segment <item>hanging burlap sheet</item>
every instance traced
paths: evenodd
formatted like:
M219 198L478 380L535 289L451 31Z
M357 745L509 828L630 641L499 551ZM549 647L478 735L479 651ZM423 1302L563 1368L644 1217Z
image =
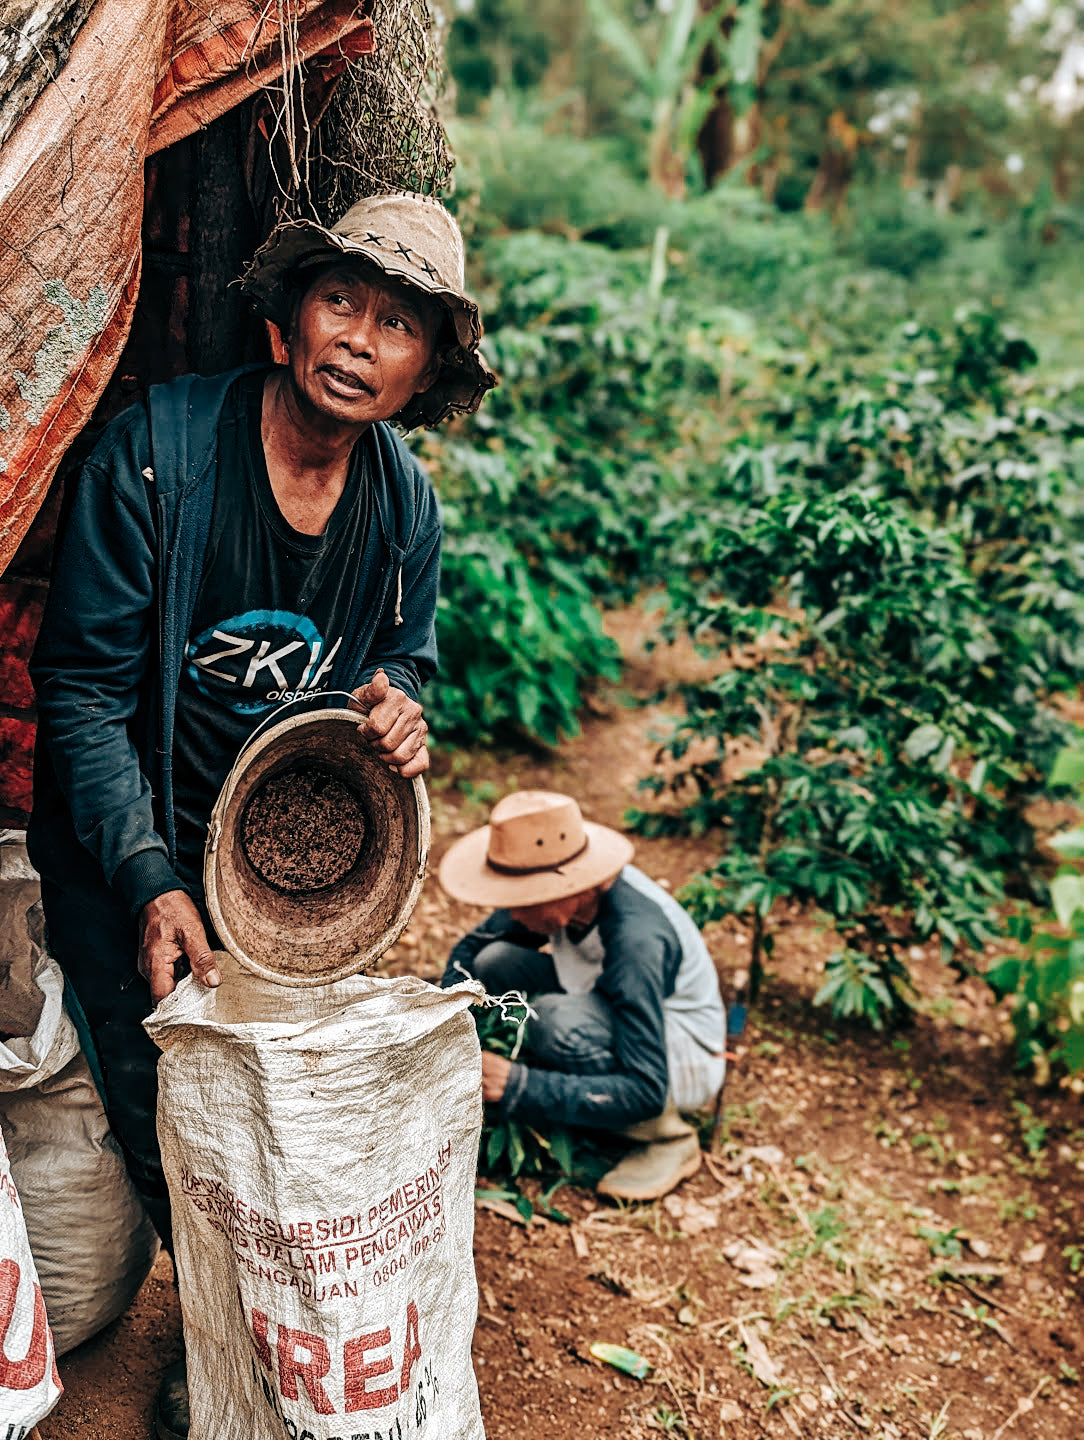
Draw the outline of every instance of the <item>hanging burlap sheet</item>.
M98 0L80 29L65 63L14 126L0 151L0 573L8 563L42 502L61 458L89 417L123 349L139 287L145 157L194 132L282 73L282 48L278 7L257 8L253 0L224 0L213 8L183 0ZM313 64L325 86L332 83L348 57L371 44L370 0L288 0L292 56Z

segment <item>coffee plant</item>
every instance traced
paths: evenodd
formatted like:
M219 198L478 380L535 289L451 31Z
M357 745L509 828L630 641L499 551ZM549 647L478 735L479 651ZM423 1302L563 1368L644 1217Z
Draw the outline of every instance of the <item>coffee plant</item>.
M1013 917L1010 929L1019 949L991 969L985 977L999 997L1012 996L1012 1017L1019 1065L1031 1067L1039 1084L1047 1084L1057 1070L1065 1072L1069 1085L1078 1093L1084 1093L1084 876L1078 863L1084 859L1084 827L1078 826L1055 835L1050 843L1066 862L1050 885L1051 908L1036 925L1024 911ZM1051 786L1070 786L1078 800L1084 800L1084 750L1077 746L1059 754L1050 776Z
M664 745L671 772L646 782L655 793L671 792L679 805L632 815L645 832L719 829L720 859L685 895L702 921L730 912L752 919L754 975L761 969L770 910L784 896L817 905L844 939L819 995L838 1016L859 1015L878 1025L909 1006L907 949L934 935L961 969L994 933L1006 887L1036 885L1026 810L1068 728L1048 702L1052 692L1076 682L1084 652L1084 565L1079 494L1084 425L1077 414L1017 398L1010 377L1032 354L986 317L962 316L949 337L915 329L903 337L902 362L856 386L821 376L764 415L759 438L742 456L747 501L739 519L707 528L690 567L670 582L670 631L684 630L720 660L712 680L683 690L687 715ZM744 763L731 754L736 740L747 746Z
M572 1140L568 1130L554 1126L545 1133L488 1109L484 1117L479 1149L478 1170L487 1176L503 1176L513 1183L528 1177L568 1178L573 1174L574 1162ZM472 1010L482 1049L509 1059L516 1059L522 1048L530 1012L527 1004L502 1001ZM532 1211L531 1202L526 1200L526 1209L517 1189L511 1201L529 1218Z
M683 515L704 481L700 440L713 423L710 406L692 404L692 397L718 391L715 353L710 345L690 346L676 319L676 304L650 298L642 259L527 233L493 242L487 252L493 297L489 349L502 381L468 431L426 436L422 451L445 506L445 542L439 622L441 675L429 691L428 708L437 734L481 740L509 733L550 743L575 731L583 693L597 677L618 677L617 649L602 630L599 601L628 599L666 574ZM711 316L700 320L699 336L712 332ZM674 402L684 395L693 418Z

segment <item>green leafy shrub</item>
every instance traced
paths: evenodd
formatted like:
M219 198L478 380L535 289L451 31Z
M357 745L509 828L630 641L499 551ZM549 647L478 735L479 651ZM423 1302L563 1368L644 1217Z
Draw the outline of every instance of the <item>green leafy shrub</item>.
M645 257L613 253L603 247L529 233L492 240L486 249L487 273L498 297L490 308L489 352L503 381L467 432L425 436L421 449L445 505L446 535L439 622L442 669L428 702L437 733L482 739L510 731L550 743L574 731L582 692L597 677L618 677L617 649L602 630L597 600L629 596L666 575L683 518L707 483L704 437L712 435L724 350L716 341L728 319L707 315L684 329L675 303L651 296Z
M1084 206L1062 203L1056 198L1049 180L1044 178L1033 196L1016 210L1001 228L1001 242L1004 261L1015 284L1034 282L1040 273L1063 261L1066 252L1078 250L1084 234Z
M662 222L666 207L665 198L651 194L625 167L606 142L572 135L553 125L544 133L545 116L523 116L497 96L483 122L454 121L450 134L462 159L454 208L472 225L476 240L482 232L543 230L579 237L587 233L621 248L649 245L656 225Z
M1058 1070L1073 1078L1084 1074L1084 875L1078 865L1069 864L1061 868L1050 886L1052 913L1036 926L1025 913L1015 916L1011 930L1021 947L1016 954L1003 958L985 977L1000 999L1012 995L1012 1017L1019 1065L1031 1067L1038 1082L1045 1085ZM1084 798L1084 750L1078 746L1061 752L1050 775L1051 786L1069 785ZM1084 861L1084 828L1077 826L1054 836L1053 845L1067 861ZM1084 1091L1080 1079L1070 1080L1074 1087Z
M894 184L891 189L877 190L863 197L863 203L855 209L845 249L867 267L880 267L912 279L921 269L942 259L948 247L953 221L936 213L918 191L902 191Z
M725 846L717 864L686 893L701 920L743 911L752 915L756 967L772 906L783 896L813 903L831 918L845 940L819 995L839 1015L859 1015L876 1023L908 1006L907 947L934 935L960 966L993 935L1006 880L1021 882L1034 844L1023 811L1067 729L1046 702L1049 692L1076 680L1084 650L1084 566L1079 509L1080 421L1013 398L1004 372L1028 356L984 317L963 316L948 338L915 329L900 364L851 388L830 375L772 403L742 460L747 499L738 517L705 533L688 572L672 579L670 627L684 629L721 660L713 680L683 689L687 715L663 748L677 768L647 785L681 798L681 808L633 815L646 831L719 828ZM753 765L735 774L727 750L739 737L753 747Z
M671 585L674 615L700 642L710 638L729 652L730 662L709 682L683 689L687 715L664 748L680 763L695 740L701 753L671 781L654 780L652 789L696 790L680 815L639 813L636 820L643 830L725 827L727 847L711 874L687 894L702 921L729 912L751 912L758 938L776 901L786 896L815 904L831 916L854 950L876 962L875 971L843 953L824 993L839 1014L860 1012L879 1022L882 1011L907 1004L906 972L898 957L908 945L938 933L949 947L982 945L992 934L991 904L1001 896L996 874L1007 862L1002 811L992 781L1003 785L1019 773L1012 754L1013 726L999 713L997 693L978 674L968 693L958 674L967 647L981 644L989 629L958 544L919 528L901 504L853 489L806 500L777 495L746 515L740 528L716 534L698 586ZM764 758L746 773L727 777L727 742L746 737ZM983 756L982 773L955 765L960 754ZM855 977L878 976L855 1000Z
M621 673L617 648L605 633L597 604L575 569L551 557L533 565L506 530L450 534L445 546L438 615L443 673L431 686L427 706L432 726L440 734L459 734L480 742L511 731L550 744L577 732L583 689L600 677L616 680Z
M764 418L762 458L798 493L818 492L824 485L864 484L907 505L924 526L942 529L958 537L992 634L1003 652L1001 682L1017 690L1015 664L1024 687L1033 694L1075 685L1084 653L1084 414L1064 397L1013 391L1013 376L1035 360L1028 342L1005 334L992 315L962 311L948 334L912 323L905 327L896 364L841 380L837 372L822 372L779 396ZM1021 744L1045 772L1052 760L1060 731L1044 710L1027 701Z
M740 369L763 363L749 318L732 309L659 294L652 288L650 255L525 233L490 242L485 251L486 272L498 295L490 311L490 352L503 380L477 421L473 445L449 454L452 494L496 487L532 553L554 552L574 565L601 598L626 598L668 574L688 516L718 489L716 475L726 421L722 389L741 383Z

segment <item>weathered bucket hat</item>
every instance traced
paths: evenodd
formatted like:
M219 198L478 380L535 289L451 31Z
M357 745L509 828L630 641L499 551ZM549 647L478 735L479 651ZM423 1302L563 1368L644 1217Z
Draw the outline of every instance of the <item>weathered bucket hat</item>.
M355 709L326 709L286 717L249 742L224 783L212 813L204 857L204 884L209 915L222 944L244 967L271 981L294 987L323 985L374 967L406 926L422 888L430 837L429 801L421 778L405 779L391 770L357 732L363 713Z
M490 823L457 840L444 855L439 868L439 883L453 898L478 905L525 907L567 898L614 878L632 857L634 845L624 835L608 827L584 820L578 802L566 795L544 791L518 791L503 798L492 809Z
M409 192L397 192L362 198L330 229L306 219L282 222L255 255L240 284L268 318L281 328L288 324L293 297L292 281L300 269L318 261L355 256L371 262L385 273L416 288L444 304L452 319L458 344L442 351L439 375L429 389L416 395L393 419L405 428L436 425L450 414L475 412L486 392L499 382L478 351L483 332L478 305L464 289L464 250L462 236L455 219L438 200Z

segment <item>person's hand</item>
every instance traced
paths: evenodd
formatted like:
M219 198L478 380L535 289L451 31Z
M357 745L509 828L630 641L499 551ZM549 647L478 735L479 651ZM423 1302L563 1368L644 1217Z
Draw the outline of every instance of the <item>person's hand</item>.
M140 947L138 969L150 986L152 999L155 1005L173 991L177 982L177 965L186 957L193 973L205 986L216 987L222 981L198 911L190 896L179 889L160 894L140 911Z
M500 1101L506 1089L512 1062L506 1058L489 1051L482 1051L482 1092L483 1100L489 1103L495 1103Z
M428 727L422 715L422 706L401 690L391 685L385 672L379 668L370 681L356 688L352 693L357 706L368 711L367 718L358 725L359 734L379 753L382 760L406 780L423 773L429 767L429 754L425 741Z

